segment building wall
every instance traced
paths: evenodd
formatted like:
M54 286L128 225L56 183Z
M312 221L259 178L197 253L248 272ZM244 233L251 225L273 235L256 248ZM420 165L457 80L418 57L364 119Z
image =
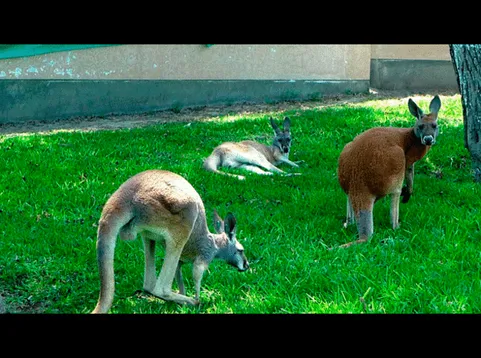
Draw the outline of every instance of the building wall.
M329 94L368 92L369 88L423 90L458 89L447 45L330 45L214 45L210 47L203 45L124 45L49 53L40 55L0 60L0 123L30 120L54 120L82 116L137 113L176 108L245 102L273 102L283 100L297 100L316 99Z
M456 78L449 51L449 46L445 44L437 44L435 45L371 45L371 70L370 85L375 88L393 90L405 89L410 90L458 90Z
M204 45L122 45L124 46L104 47L76 51L56 52L38 56L8 59L0 61L0 78L11 79L118 80L305 80L369 80L370 45L215 45L209 48Z
M216 45L209 47L202 45L122 45L62 52L56 52L35 56L0 60L0 95L3 100L0 104L0 122L59 119L79 116L135 113L185 107L242 102L272 102L282 100L298 100L318 98L326 94L350 92L368 92L371 45Z
M449 51L449 47L447 44L425 45L411 45L407 44L393 45L385 45L377 44L371 46L371 59L388 59L431 60L436 60L451 61Z

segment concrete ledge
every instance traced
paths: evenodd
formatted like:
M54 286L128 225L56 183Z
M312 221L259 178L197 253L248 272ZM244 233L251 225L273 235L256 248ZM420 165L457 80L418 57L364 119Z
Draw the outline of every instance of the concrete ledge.
M237 102L272 102L286 100L303 100L320 98L324 95L343 93L364 93L369 91L369 80L330 81L288 80L284 81L262 80L136 80L132 81L118 80L6 80L0 80L0 123L17 122L32 120L55 120L76 117L128 114L218 104L233 104Z
M442 90L458 90L454 69L451 61L435 60L402 60L380 59L371 59L371 87L388 90L429 90L433 89Z

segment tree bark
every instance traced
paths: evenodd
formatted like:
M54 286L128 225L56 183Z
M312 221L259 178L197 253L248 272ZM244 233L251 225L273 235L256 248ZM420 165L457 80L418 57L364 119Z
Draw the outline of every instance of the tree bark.
M463 112L464 130L464 140L465 146L471 154L472 162L472 166L474 173L474 180L481 183L481 45L450 44L449 48L461 96Z

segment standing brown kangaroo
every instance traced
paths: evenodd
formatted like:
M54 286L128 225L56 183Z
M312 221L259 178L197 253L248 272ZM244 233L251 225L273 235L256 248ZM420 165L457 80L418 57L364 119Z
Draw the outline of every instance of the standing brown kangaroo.
M286 116L283 123L283 131L281 131L271 116L270 122L275 134L272 145L268 146L254 141L247 140L239 142L225 142L215 148L209 157L206 158L203 164L204 169L216 173L229 176L236 177L241 180L245 180L245 176L228 173L218 170L219 167L241 168L262 175L270 175L276 173L288 176L293 175L301 175L299 173L288 174L275 166L281 163L286 163L294 167L300 167L297 163L293 162L288 159L291 145L290 119Z
M359 239L345 244L339 247L348 247L355 243L361 243L367 241L373 233L373 206L377 200L389 194L391 198L390 216L393 229L399 228L399 206L400 196L403 195L403 203L408 201L413 192L414 163L424 157L436 140L438 133L437 116L442 103L437 95L431 100L429 108L430 113L425 115L412 99L407 102L411 114L417 119L413 128L378 127L370 129L360 134L351 142L346 144L339 157L337 174L340 185L347 195L347 214L345 226L356 221L359 235ZM407 186L402 187L404 178Z
M207 225L204 205L199 195L189 182L179 175L168 171L158 170L147 170L132 177L122 184L107 201L102 211L98 226L97 255L100 277L100 296L93 313L107 313L112 305L114 294L114 253L117 236L124 240L134 240L139 232L143 240L145 255L144 290L167 301L173 301L180 304L198 305L202 275L214 258L219 258L241 271L248 269L249 265L244 253L244 247L236 240L236 218L229 212L224 223L214 210L214 226L217 234L210 233ZM181 271L181 261L193 261L193 277L195 285L195 299L186 296ZM158 278L156 278L155 259L155 247L157 242L163 242L165 249L164 261ZM179 287L179 293L172 292L174 275Z

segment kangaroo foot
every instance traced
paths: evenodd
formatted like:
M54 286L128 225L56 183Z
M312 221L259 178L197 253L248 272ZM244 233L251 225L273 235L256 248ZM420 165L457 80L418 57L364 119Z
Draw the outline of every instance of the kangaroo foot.
M172 301L179 304L183 305L185 304L189 305L196 306L198 305L198 301L192 298L171 291L169 292L165 292L151 293L152 295L161 299L165 301Z
M360 239L340 245L336 247L333 247L328 249L329 251L334 249L337 248L347 248L353 245L353 244L357 244L362 243L368 241L368 239Z

